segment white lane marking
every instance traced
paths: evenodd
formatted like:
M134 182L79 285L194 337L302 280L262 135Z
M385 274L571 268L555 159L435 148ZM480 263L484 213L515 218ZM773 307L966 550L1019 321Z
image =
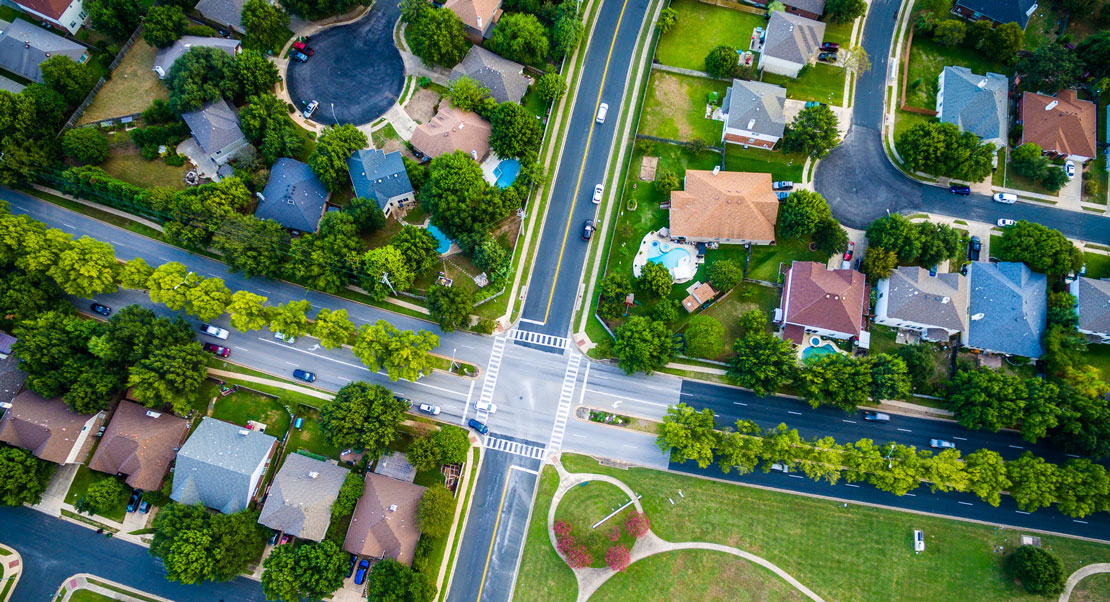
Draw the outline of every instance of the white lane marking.
M238 350L245 351L249 351L245 348L237 346L233 346L233 348Z
M258 290L263 293L270 294L272 292L265 289L259 288Z
M916 494L908 493L907 493L903 495L905 495L911 497L916 497Z
M964 505L973 505L972 503L961 501L960 501L957 503Z
M579 438L588 438L588 437L584 435L576 434L572 433L571 436Z
M846 486L851 487L857 488L861 487L859 485L847 483Z
M114 245L118 246L122 244L117 241L113 240L109 240L110 243Z
M76 229L76 226L70 225L72 224L63 223L63 225L67 227L72 229Z
M158 258L166 262L172 262L172 260L159 256L158 257Z
M1031 514L1028 512L1017 510L1016 512L1020 514L1027 515Z
M1089 524L1087 523L1089 522L1076 519L1073 519L1073 522L1081 524Z
M739 402L733 402L734 405L738 405L745 406L749 405L747 403Z
M898 431L907 432L912 432L912 430L903 428L897 428Z
M792 411L788 411L789 414L798 415L804 415L800 412Z
M967 439L962 437L953 436L953 439L964 441L968 440Z
M795 475L791 474L790 477L795 478L799 478L799 479L803 478L803 477L799 475Z
M854 424L858 423L857 422L853 420L842 419L842 422Z
M336 378L343 381L350 382L350 379L341 376L337 376Z
M1077 458L1081 457L1080 456L1073 454L1066 454L1067 457Z
M292 362L286 361L285 363L288 365L295 366L298 364Z
M694 396L694 394L690 393L682 392L681 391L680 396Z
M458 346L463 348L470 349L475 349L474 347L467 345L463 345L461 344Z
M1024 449L1024 447L1020 446L1012 445L1012 444L1008 446L1008 447L1016 449Z
M670 406L663 404L632 398L625 397L597 390L587 388L586 390L590 392L636 403L641 403L658 407L666 408Z
M530 469L516 465L511 465L509 470L518 470L535 475L538 475L539 473L537 470Z
M519 322L521 322L538 325L542 326L545 325L545 322L541 321L534 320L522 318L520 318Z
M625 447L636 449L638 447L633 445L627 444L623 444L624 448Z

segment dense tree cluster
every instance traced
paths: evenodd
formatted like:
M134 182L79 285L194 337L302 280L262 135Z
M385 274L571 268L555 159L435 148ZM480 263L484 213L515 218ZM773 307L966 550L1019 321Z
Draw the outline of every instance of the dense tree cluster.
M932 268L947 259L957 259L964 248L960 232L946 224L938 224L926 221L914 223L898 213L873 221L867 229L868 250L860 268L873 283L888 277L898 265L917 265L927 268Z
M327 17L345 13L364 3L360 0L281 0L282 6L290 13L307 20L318 20Z
M550 50L550 45L546 29L536 16L528 13L507 13L502 16L487 43L489 49L506 58L521 63L541 67ZM569 24L564 24L564 34L565 38L559 48L565 52L577 44L574 34L566 31ZM575 13L574 19L578 18ZM579 25L579 36L581 30Z
M431 602L436 596L436 586L428 580L426 575L392 559L385 559L376 563L371 570L367 582L368 599L385 602Z
M244 3L241 15L241 22L245 31L245 41L255 48L260 49L271 49L284 40L290 23L290 16L278 7L264 0L248 0Z
M907 169L964 181L979 182L991 174L995 151L994 144L983 142L973 133L960 131L957 125L935 121L920 122L902 133L896 141L896 149Z
M327 402L320 411L320 421L325 440L335 447L360 449L375 457L387 451L391 443L399 437L398 429L405 416L407 405L403 400L395 397L389 389L379 385L373 385L363 382L353 382L340 389L335 398Z
M298 602L305 598L315 600L327 598L342 586L347 566L347 554L340 546L330 541L308 542L300 545L284 544L276 546L263 562L262 585L267 600L279 600L283 602Z
M193 584L203 581L228 581L237 577L261 557L269 531L257 523L258 512L244 511L228 514L212 514L202 506L171 503L163 508L154 519L154 533L149 551L152 556L160 558L165 568L167 580L188 584Z
M349 181L347 161L355 150L364 148L369 144L365 134L352 125L345 124L340 126L325 128L323 132L318 136L316 148L308 159L308 163L315 174L329 191L336 191Z
M1041 147L1033 143L1024 143L1011 151L1011 169L1018 174L1034 180L1039 180L1045 188L1053 192L1058 191L1066 183L1068 179L1062 166L1053 165L1048 158L1043 155Z
M124 40L129 37L138 25L142 17L140 5L132 0L90 0L84 4L84 8L88 11L91 22L95 29L118 40Z
M619 366L627 373L642 372L649 374L662 367L675 358L677 354L677 346L666 323L652 320L641 316L633 316L615 331L616 340L612 350L618 359Z
M428 66L439 65L450 68L454 66L462 60L469 48L463 22L450 10L440 10L428 0L401 0L401 21L407 24L405 35L414 53Z
M38 504L57 465L34 457L29 451L0 443L0 505L17 506L25 503Z
M996 26L989 20L985 20L968 23L959 18L949 15L951 3L944 6L927 7L919 13L914 26L918 35L926 36L931 35L938 44L949 46L961 46L993 56L1006 63L1011 63L1017 58L1016 53L1024 47L1024 30L1016 23L1007 23Z
M814 159L824 158L834 148L840 143L837 117L827 105L821 104L802 109L786 129L782 141L782 150L789 152L802 152Z
M1065 275L1079 270L1083 263L1083 256L1081 251L1059 232L1037 223L1022 220L1004 229L999 242L992 250L992 254L1005 261L1023 262L1032 270L1057 276Z
M180 7L170 4L151 7L144 20L143 39L151 45L157 48L166 48L170 46L183 35L187 24L186 18L183 11Z

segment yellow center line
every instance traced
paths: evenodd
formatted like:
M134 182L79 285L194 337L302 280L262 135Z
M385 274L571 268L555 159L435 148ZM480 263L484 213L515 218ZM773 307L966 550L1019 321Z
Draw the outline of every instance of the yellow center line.
M602 75L602 81L594 111L591 117L591 121L580 169L572 198L571 210L568 217L557 262L556 271L551 286L551 290L545 311L544 322L548 319L558 277L573 216L573 210L576 204L578 194L583 176L593 131L596 124L596 115L601 102L601 90L604 86L607 73L616 40L627 4L628 0L624 0L610 46ZM619 105L616 113L619 113ZM585 59L582 65L585 66Z
M482 592L484 588L484 582L488 572L488 568L492 554L494 542L497 532L507 490L513 467L511 465L509 469L506 473L505 483L500 501L493 531L491 536L490 545L480 584L477 600L481 601Z

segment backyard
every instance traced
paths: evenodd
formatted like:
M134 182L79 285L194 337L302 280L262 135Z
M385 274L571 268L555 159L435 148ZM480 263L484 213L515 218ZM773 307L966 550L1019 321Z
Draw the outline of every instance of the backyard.
M732 344L740 335L740 316L753 309L760 309L770 320L774 311L780 304L781 294L780 289L747 282L744 282L729 292L727 296L712 305L701 313L718 321L725 329L724 341L726 350L725 355L731 355Z
M696 138L715 145L720 143L723 124L705 116L709 95L716 94L718 106L723 99L729 85L724 82L697 77L674 74L655 70L651 74L639 126L639 134L687 142Z
M829 260L822 252L809 250L808 242L790 238L778 240L776 245L758 246L753 246L748 266L747 278L779 283L778 277L780 264L795 261L816 261L823 264Z
M846 72L843 68L820 62L804 68L797 78L792 78L761 71L761 81L785 87L787 91L787 98L805 101L816 101L839 106L843 104Z
M318 410L300 404L297 408L296 416L303 419L301 426L292 430L286 444L285 449L286 454L302 450L332 459L339 460L340 450L325 441L317 416Z
M1003 65L982 52L973 48L943 46L932 39L922 36L918 36L913 39L909 57L909 72L906 81L906 105L927 109L935 109L938 86L938 79L945 66L961 66L969 68L972 72L981 75L987 72L1008 73Z
M678 12L677 21L670 31L661 37L656 50L656 59L661 63L672 66L700 71L705 71L705 57L717 46L726 45L742 50L747 50L753 29L765 25L765 19L759 15L716 6L693 0L674 0L670 6Z
M168 92L152 68L157 50L140 38L132 47L108 80L98 93L93 102L81 118L79 124L91 123L111 118L120 117L142 112L156 99L168 99Z
M278 398L247 389L240 385L240 390L223 397L217 397L211 417L241 426L246 426L248 421L260 422L266 425L265 433L281 439L290 428L291 419L288 411ZM214 391L219 388L212 380L208 380L202 388L213 387L212 395L219 395Z
M730 171L738 171L763 173L770 172L773 180L787 180L795 182L802 182L804 178L804 170L806 159L806 155L802 153L788 153L755 148L746 148L733 144L728 144L725 150L725 170Z
M80 465L65 497L65 503L72 505L79 499L84 497L89 487L96 482L109 479L117 479L113 476L90 470L86 464ZM124 498L121 503L101 515L107 519L118 522L122 522L126 513L127 498ZM125 485L129 491L131 488Z
M99 166L108 174L119 179L144 188L165 187L176 189L185 189L184 176L188 169L188 163L184 166L176 167L168 165L165 161L159 158L147 160L140 155L138 147L128 141L123 145L112 148L112 156Z

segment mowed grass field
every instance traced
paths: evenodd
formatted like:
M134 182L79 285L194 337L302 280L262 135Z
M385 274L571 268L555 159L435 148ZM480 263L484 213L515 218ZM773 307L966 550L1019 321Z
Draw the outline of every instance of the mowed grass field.
M650 77L639 127L640 134L653 136L686 142L698 138L710 145L720 145L723 123L705 116L709 95L715 92L720 103L723 99L729 85L723 82L697 77L680 75L654 70Z
M157 50L140 38L132 47L81 118L79 124L91 123L110 118L119 117L141 112L145 109L156 99L168 100L168 92L152 68Z
M678 12L677 20L673 28L661 37L656 50L656 59L666 65L700 71L705 71L705 58L716 46L725 45L742 50L748 49L751 36L755 27L765 26L766 21L762 16L707 4L694 0L673 0L670 6Z

